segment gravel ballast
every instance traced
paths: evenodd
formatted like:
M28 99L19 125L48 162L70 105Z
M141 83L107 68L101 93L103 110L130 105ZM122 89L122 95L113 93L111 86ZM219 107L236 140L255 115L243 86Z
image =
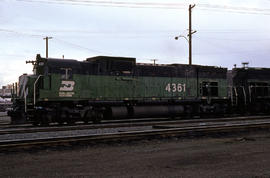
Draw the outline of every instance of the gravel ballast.
M232 136L225 138L209 138L169 139L145 141L138 141L130 143L115 143L112 145L106 144L90 145L86 146L57 148L56 150L36 150L29 152L14 152L0 153L0 177L156 177L246 177L270 177L270 132L261 132L256 134L252 133L239 136Z

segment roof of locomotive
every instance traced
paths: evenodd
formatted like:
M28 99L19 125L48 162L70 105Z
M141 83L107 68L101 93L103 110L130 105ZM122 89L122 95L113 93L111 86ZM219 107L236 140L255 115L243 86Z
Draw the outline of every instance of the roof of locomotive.
M189 68L209 69L226 70L227 70L227 68L215 66L211 66L192 64L193 65L185 64L179 64L175 63L171 64L155 64L155 65L151 63L136 63L136 58L129 57L125 57L107 56L97 56L93 57L90 57L83 61L79 61L74 59L70 59L54 58L41 58L46 61L49 66L57 67L60 66L77 66L80 64L77 62L84 62L97 63L101 61L114 61L114 60L130 62L136 64L136 66L150 66L169 67L173 67L184 68L182 67Z
M74 59L70 59L54 58L43 58L38 54L36 58L37 63L47 63L45 64L49 67L53 67L53 68L57 67L61 67L72 66L76 68L77 67L79 67L79 63L78 63L79 61Z
M49 66L56 67L64 67L66 66L79 67L79 64L77 60L65 59L59 59L50 58L46 59L48 61L46 61L48 66L51 67Z
M106 61L111 60L120 60L129 62L136 63L136 58L128 57L124 57L108 56L94 56L96 57L87 58L86 61L89 62L97 62L101 60L108 60Z
M40 57L36 59L41 62L45 62L48 67L48 71L49 73L53 72L57 73L61 72L65 68L72 68L73 73L90 74L110 74L114 71L132 71L140 76L162 76L183 77L187 75L191 77L196 77L198 71L200 77L221 78L226 78L227 68L218 67L214 66L190 65L186 64L161 64L153 65L145 63L136 63L136 58L126 57L99 56L95 56L97 57L88 58L84 61L80 61L72 59L47 58L42 58Z
M269 80L270 78L270 68L266 68L250 67L244 67L242 68L233 68L232 70L232 74L233 78L237 78L242 79L240 78L251 79L258 79L262 80L266 79Z
M270 71L270 68L266 68L256 67L244 67L240 68L234 68L231 70L236 71Z

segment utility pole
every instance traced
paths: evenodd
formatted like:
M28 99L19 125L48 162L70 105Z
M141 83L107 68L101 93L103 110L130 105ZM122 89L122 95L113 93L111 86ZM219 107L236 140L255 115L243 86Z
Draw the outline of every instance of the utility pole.
M46 58L48 58L48 40L53 38L51 37L46 37L42 39L45 40L46 40Z
M198 31L194 30L196 31L192 31L192 8L196 7L195 6L195 4L193 5L189 5L189 30L188 28L189 33L188 33L187 37L182 35L177 36L176 35L175 40L177 40L181 37L185 38L185 39L189 44L189 65L192 65L192 34L196 33Z
M154 67L156 65L156 61L159 61L156 59L152 59L150 60L154 62Z
M196 33L198 31L192 31L192 8L196 7L195 6L195 4L193 5L189 5L189 35L188 33L189 41L188 39L189 45L189 65L192 65L192 34Z

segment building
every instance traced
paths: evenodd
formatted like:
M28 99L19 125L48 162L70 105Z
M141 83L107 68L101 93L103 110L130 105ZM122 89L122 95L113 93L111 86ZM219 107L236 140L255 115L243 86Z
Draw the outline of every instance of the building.
M2 89L0 89L0 96L4 98L10 98L12 93L12 85L8 85L6 86L2 86Z

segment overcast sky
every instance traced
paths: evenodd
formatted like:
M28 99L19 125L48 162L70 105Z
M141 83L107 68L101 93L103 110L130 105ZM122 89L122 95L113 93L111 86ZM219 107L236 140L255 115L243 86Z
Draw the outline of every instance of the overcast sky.
M25 64L25 60L34 60L37 53L45 58L45 42L43 38L47 36L54 38L49 41L49 57L61 58L64 54L65 58L83 60L88 57L100 55L137 57L137 62L151 62L151 59L158 59L157 63L188 63L188 43L184 38L174 39L176 35L187 35L188 23L188 4L196 4L192 11L193 29L197 31L193 36L193 64L212 65L232 68L234 63L241 67L241 62L249 62L251 67L270 67L270 25L269 21L270 15L270 0L225 0L215 1L211 0L191 1L171 0L167 1L151 0L130 1L124 0L101 1L83 0L0 0L0 86L17 81L20 74L33 72L31 64Z

